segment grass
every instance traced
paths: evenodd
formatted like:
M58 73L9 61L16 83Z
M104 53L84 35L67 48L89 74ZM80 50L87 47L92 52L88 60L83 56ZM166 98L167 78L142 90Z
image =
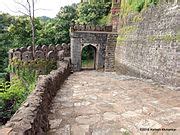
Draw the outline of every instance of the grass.
M94 60L92 59L88 60L82 60L82 68L94 68Z

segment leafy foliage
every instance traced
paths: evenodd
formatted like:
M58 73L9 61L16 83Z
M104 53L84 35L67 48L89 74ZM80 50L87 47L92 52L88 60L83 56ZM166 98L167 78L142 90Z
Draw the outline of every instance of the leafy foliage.
M121 9L121 14L125 15L132 12L139 12L145 8L153 4L157 5L155 4L157 4L159 0L122 0L121 3L121 7L122 11Z
M111 2L111 0L87 0L87 2L91 4L96 3L104 3Z
M37 77L35 70L29 68L25 66L26 67L21 67L21 69L19 68L20 66L20 62L18 61L13 63L18 65L14 66L10 66L14 74L13 78L12 78L11 82L5 82L5 79L2 84L1 82L0 89L0 123L6 124L5 123L6 121L10 119L10 118L15 112L19 107L21 104L27 97L31 91L35 88L35 84Z
M41 30L37 31L37 39L38 37L36 44L57 44L68 43L70 42L69 31L71 22L77 19L77 16L76 11L77 5L73 4L72 6L67 6L60 8L60 10L56 17L56 18L48 20L47 22L40 24L43 26Z
M32 41L31 34L31 27L29 19L27 16L12 16L8 14L0 13L0 73L6 72L5 71L5 69L8 65L8 55L7 53L10 48L14 48L25 47L31 45ZM57 44L68 43L70 42L69 31L70 26L71 22L76 20L77 19L77 15L76 11L77 5L73 4L75 5L70 6L66 6L61 8L56 18L51 19L47 17L37 17L35 20L35 24L36 32L35 30L36 38L36 43L37 45L41 45L46 44L46 45L51 44Z
M78 10L78 18L76 22L80 24L94 24L92 25L100 24L100 22L99 22L103 17L108 15L111 8L111 3L99 3L93 4L81 3L78 7L77 12Z
M8 49L11 44L11 37L9 32L8 31L8 27L9 27L12 22L13 24L13 17L7 14L2 13L1 15L0 13L0 73L6 72L3 70L7 67L8 63L7 65L8 61L7 60L8 55L7 53Z
M5 123L15 112L19 107L22 102L26 99L28 91L27 93L27 91L23 84L23 83L16 75L11 82L11 84L10 88L3 92L0 92L0 122Z

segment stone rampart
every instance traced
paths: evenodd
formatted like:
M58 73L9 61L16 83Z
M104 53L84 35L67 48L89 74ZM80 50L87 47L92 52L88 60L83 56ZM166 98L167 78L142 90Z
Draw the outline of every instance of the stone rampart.
M72 24L71 27L71 32L78 31L101 31L108 32L112 32L112 26L105 26L91 25L86 25Z
M179 89L180 85L180 26L180 7L178 4L174 5L169 5L168 4L164 5L150 6L147 10L135 15L129 15L126 24L120 28L120 33L118 38L118 42L116 46L115 56L116 70L119 73L134 75L142 77L150 78L162 84L168 85L175 88L175 89Z
M27 99L17 111L13 116L1 130L0 128L0 134L3 135L34 135L38 134L42 135L47 133L46 132L49 128L49 124L47 116L48 112L49 114L50 106L51 102L57 91L62 85L65 80L70 74L71 69L70 68L70 62L67 60L63 61L62 60L60 66L57 70L51 71L50 75L44 76L40 76L39 81L38 79L37 85L34 91L29 95Z
M70 44L66 44L64 43L61 45L48 45L50 46L45 45L39 46L35 46L35 50L34 59L33 57L32 46L19 48L10 50L9 53L9 58L10 60L14 58L16 58L25 62L28 61L35 59L41 59L52 60L50 59L57 60L62 59L62 57L70 57ZM63 49L63 52L64 50L63 55L59 55L61 56L60 58L58 54L60 50L61 52Z

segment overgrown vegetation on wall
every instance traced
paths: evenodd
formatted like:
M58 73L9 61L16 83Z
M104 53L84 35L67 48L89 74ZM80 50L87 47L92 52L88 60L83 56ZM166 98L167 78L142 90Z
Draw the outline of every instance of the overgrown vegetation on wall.
M160 0L122 0L121 3L121 5L120 16L119 16L121 21L121 25L119 29L121 30L119 30L118 43L119 45L123 45L123 43L126 39L127 37L126 35L135 31L136 30L137 30L136 26L127 26L126 24L128 15L132 14L131 15L131 16L133 15L135 16L131 17L132 21L133 22L135 23L143 21L143 19L141 15L141 13L142 11L147 9L149 6L153 5L157 5L159 1Z
M138 12L142 11L142 10L147 8L149 6L154 4L155 5L160 1L158 0L121 0L121 13L120 11L121 17L127 16L129 13L136 12Z

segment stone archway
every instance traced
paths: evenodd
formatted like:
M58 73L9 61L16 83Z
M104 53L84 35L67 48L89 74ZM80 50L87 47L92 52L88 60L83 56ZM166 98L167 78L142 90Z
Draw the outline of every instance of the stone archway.
M95 47L96 49L96 56L95 67L94 69L98 70L113 71L114 67L115 60L114 57L114 52L116 44L117 34L113 32L112 31L112 26L99 26L81 25L72 25L70 30L71 30L70 34L71 40L71 62L73 71L80 71L81 69L81 57L82 50L85 46L90 45Z
M81 69L96 69L97 65L96 67L97 64L98 58L97 52L98 53L97 45L91 44L83 44L81 51Z

